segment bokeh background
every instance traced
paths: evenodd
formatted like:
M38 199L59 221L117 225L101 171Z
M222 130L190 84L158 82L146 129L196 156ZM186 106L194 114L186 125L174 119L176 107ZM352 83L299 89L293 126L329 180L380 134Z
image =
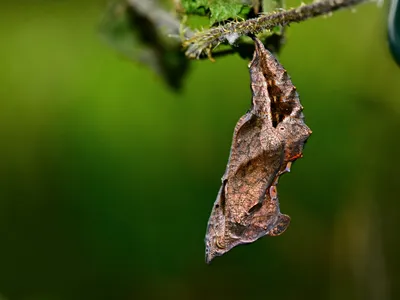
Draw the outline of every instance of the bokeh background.
M110 48L98 37L97 26L107 5L106 1L2 0L0 11L0 300L140 299L400 299L400 189L399 178L400 160L400 69L390 57L386 36L387 3L381 8L369 3L358 7L356 12L342 11L329 18L320 18L293 25L288 29L287 42L279 57L299 91L308 124L313 131L301 160L296 162L291 174L283 176L279 186L281 210L292 217L291 226L282 236L262 239L251 245L238 247L209 265L204 264L204 237L207 221L227 162L234 124L250 105L249 79L246 61L237 56L220 58L214 63L207 61L194 61L180 93L173 92L152 71L125 58ZM288 6L300 4L292 0Z

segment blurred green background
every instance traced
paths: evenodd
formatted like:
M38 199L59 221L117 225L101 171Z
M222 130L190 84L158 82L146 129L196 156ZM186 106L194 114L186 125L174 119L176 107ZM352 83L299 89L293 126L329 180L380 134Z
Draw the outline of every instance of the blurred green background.
M207 221L227 162L234 125L250 106L249 78L246 61L237 56L219 58L215 63L195 60L186 79L183 91L179 94L173 92L151 71L126 59L111 49L98 37L97 26L107 5L105 0L79 1L2 1L0 9L0 138L0 300L126 299L400 299L400 196L399 172L400 136L400 71L390 56L386 36L387 9L370 4L357 7L357 13L342 10L329 19L321 18L290 26L286 43L279 58L299 90L308 126L313 130L302 159L295 163L292 173L283 177L279 186L281 210L292 217L291 225L284 235L274 238L264 238L251 245L237 247L208 266L204 262L204 237ZM300 4L292 0L289 7Z

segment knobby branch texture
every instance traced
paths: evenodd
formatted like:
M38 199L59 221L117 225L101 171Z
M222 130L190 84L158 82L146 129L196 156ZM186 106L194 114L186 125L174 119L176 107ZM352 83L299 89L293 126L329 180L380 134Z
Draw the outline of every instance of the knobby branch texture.
M183 46L186 50L185 55L190 58L198 58L203 54L211 55L211 50L223 42L227 41L232 44L232 42L241 36L246 35L255 35L264 31L269 31L278 26L285 26L294 22L300 22L318 16L329 14L343 8L355 6L364 2L368 2L371 0L322 0L317 2L305 5L304 4L296 8L290 9L285 11L281 11L259 16L259 17L242 21L235 21L216 27L196 33L183 42Z

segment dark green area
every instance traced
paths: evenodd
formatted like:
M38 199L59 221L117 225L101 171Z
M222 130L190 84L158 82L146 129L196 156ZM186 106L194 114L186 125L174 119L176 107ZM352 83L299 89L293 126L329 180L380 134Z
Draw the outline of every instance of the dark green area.
M390 5L388 25L388 34L390 47L392 51L393 56L399 66L400 66L400 2L397 0L392 0Z
M327 19L322 18L291 26L287 32L287 41L279 58L287 69L300 94L307 123L314 132L306 146L304 155L280 181L279 190L282 212L292 216L292 224L282 236L262 239L252 245L238 247L208 266L204 262L204 237L207 221L226 165L234 124L250 105L249 78L246 61L237 56L219 58L216 62L194 61L181 94L174 93L150 70L123 57L100 40L96 27L106 6L104 1L26 1L3 3L0 12L0 138L0 299L14 300L191 299L350 299L400 299L399 186L400 120L400 73L388 50L386 32L386 10L370 4L359 7L356 14L345 10ZM299 5L291 1L287 7Z

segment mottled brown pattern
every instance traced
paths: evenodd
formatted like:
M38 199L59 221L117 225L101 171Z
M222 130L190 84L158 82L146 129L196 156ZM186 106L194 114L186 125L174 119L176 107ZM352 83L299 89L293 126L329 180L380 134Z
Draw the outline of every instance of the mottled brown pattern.
M302 109L297 92L285 70L280 64L258 39L254 37L255 45L255 50L253 58L249 65L251 79L252 99L252 106L249 112L242 116L235 127L229 160L225 173L222 178L222 185L214 204L208 224L206 236L206 262L209 263L214 257L222 255L239 244L251 243L265 235L276 236L284 232L290 223L290 217L280 213L277 186L279 176L284 173L290 171L291 162L302 156L304 143L312 132L304 123Z

